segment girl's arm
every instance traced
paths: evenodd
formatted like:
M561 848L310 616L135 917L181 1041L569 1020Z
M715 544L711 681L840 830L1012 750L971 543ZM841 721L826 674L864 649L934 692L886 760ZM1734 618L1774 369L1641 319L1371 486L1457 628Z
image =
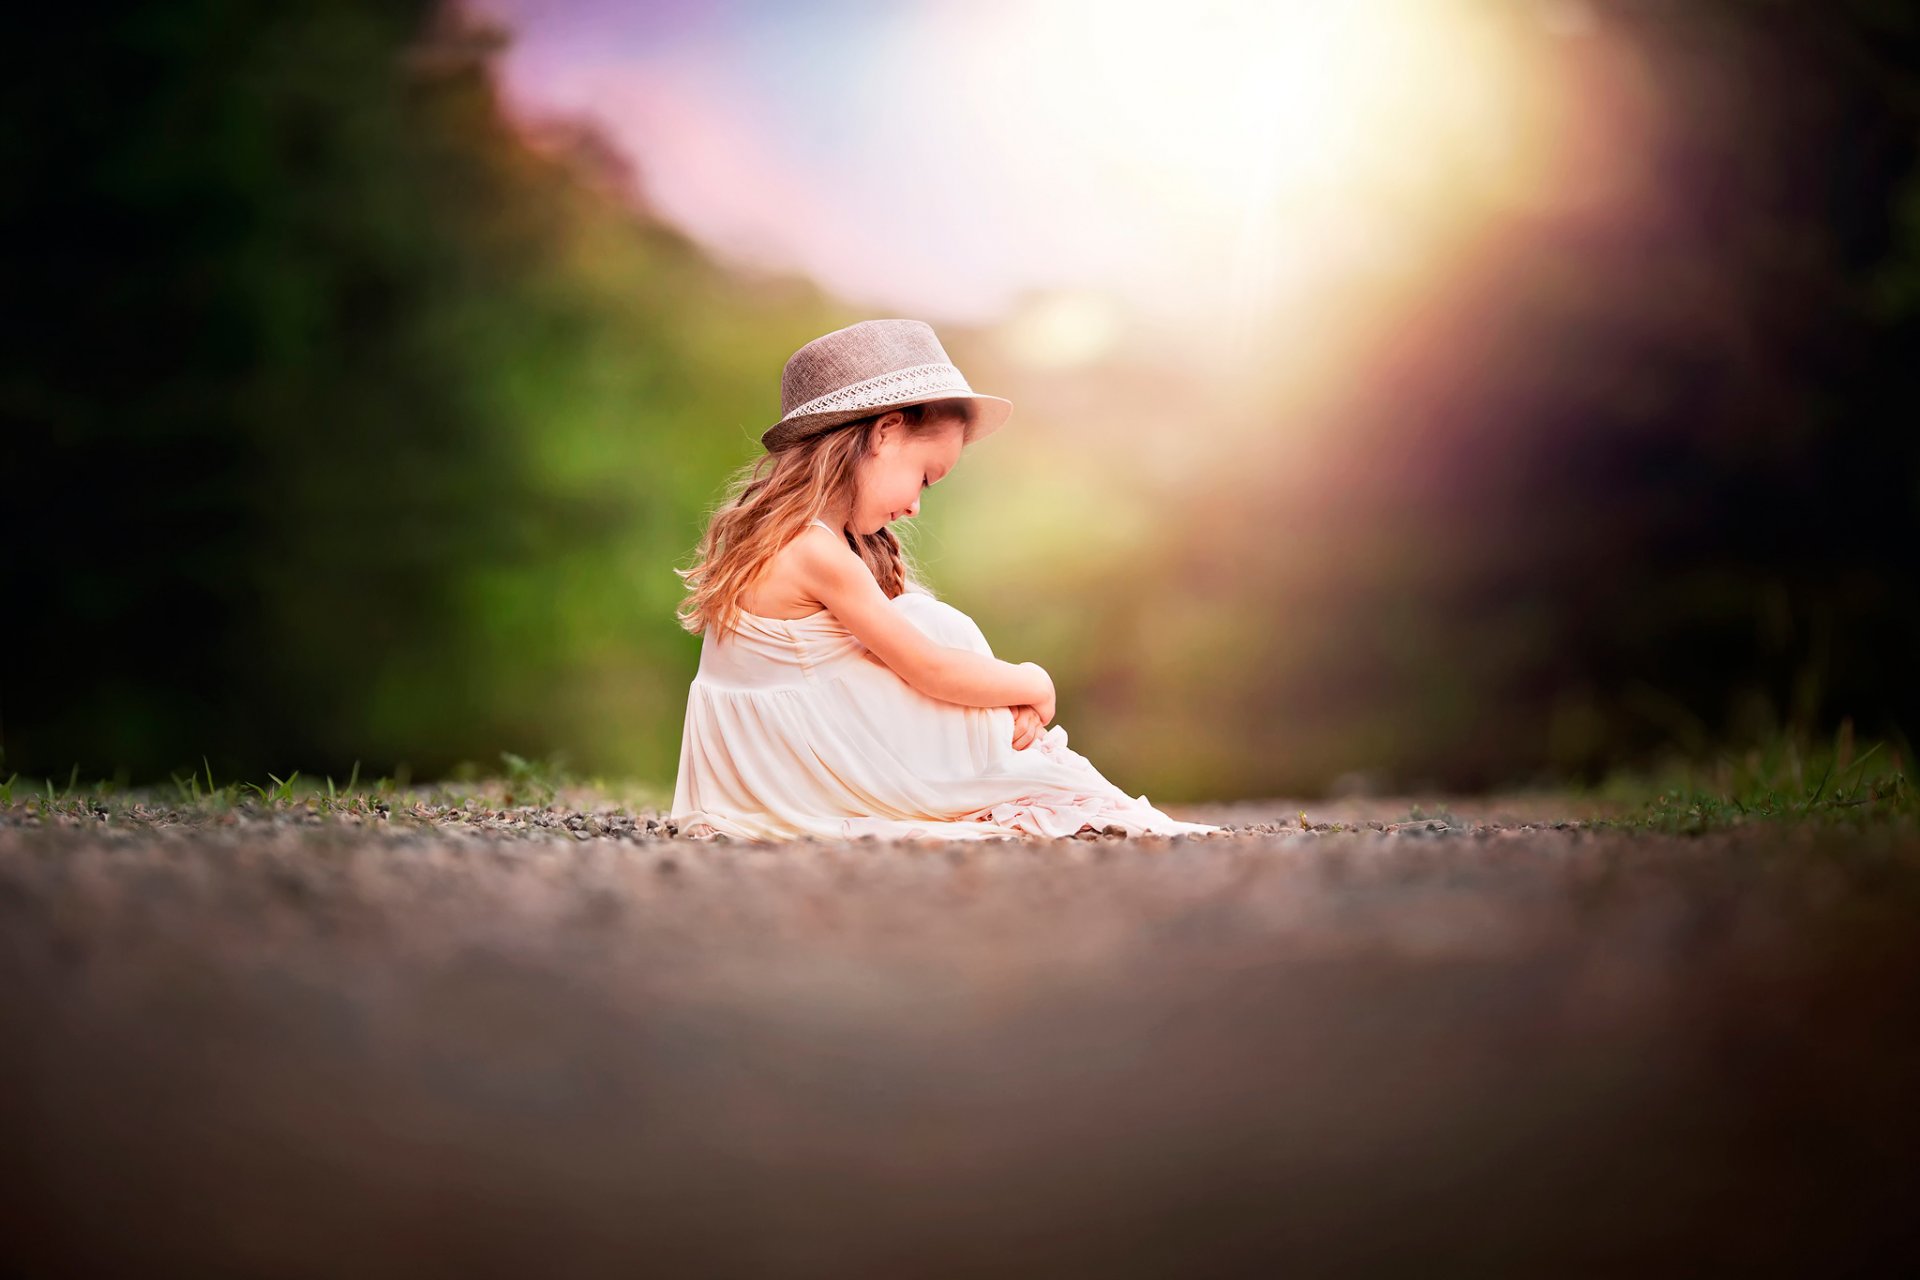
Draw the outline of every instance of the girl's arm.
M929 644L933 653L919 660L923 664L912 677L891 662L887 664L919 691L937 699L979 707L1033 705L1050 721L1056 695L1050 676L1035 663L1013 664L965 649ZM896 615L892 619L918 631Z
M1050 720L1056 694L1050 676L1035 663L1014 664L973 651L938 644L894 609L863 562L844 542L822 530L817 538L810 532L799 540L804 548L798 567L810 591L876 657L914 688L936 699L973 706L991 707L1033 704Z

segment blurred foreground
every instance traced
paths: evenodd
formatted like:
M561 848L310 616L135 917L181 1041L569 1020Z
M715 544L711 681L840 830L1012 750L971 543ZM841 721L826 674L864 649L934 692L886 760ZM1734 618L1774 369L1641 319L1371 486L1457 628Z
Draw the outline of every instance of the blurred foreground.
M1911 824L1741 826L1690 839L1590 826L1576 804L1544 796L1449 806L1417 819L1397 800L1310 808L1282 804L1178 810L1235 828L1220 837L960 845L802 844L777 848L674 839L657 813L432 805L413 794L323 815L306 808L0 810L0 1143L15 1174L0 1226L13 1272L285 1275L1131 1275L1314 1272L1845 1272L1920 1260L1910 1192L1920 1183L1919 837Z

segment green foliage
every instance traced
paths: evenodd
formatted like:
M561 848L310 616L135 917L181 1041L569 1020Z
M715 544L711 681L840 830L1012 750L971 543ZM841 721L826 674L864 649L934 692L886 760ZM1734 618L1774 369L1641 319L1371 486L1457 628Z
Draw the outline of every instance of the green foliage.
M254 807L303 810L312 814L382 814L420 802L463 803L494 809L552 806L563 789L586 788L597 796L621 794L628 808L660 808L664 798L656 788L581 779L570 771L561 756L528 758L511 752L500 753L504 772L489 776L471 775L465 784L413 788L404 765L396 774L363 781L358 760L343 786L330 776L303 781L299 769L283 777L270 772L265 783L240 778L216 785L211 769L174 774L165 788L128 787L116 779L82 782L76 765L63 790L53 777L26 780L17 771L0 784L0 806L23 809L24 813L110 821L160 806L191 812L219 814Z
M756 447L754 425L777 409L777 368L794 345L843 319L806 288L740 284L631 205L584 126L529 144L506 120L493 80L499 42L425 0L302 0L208 11L124 0L36 18L45 46L1 90L17 130L8 213L9 242L35 248L15 261L10 312L33 316L0 349L17 471L86 474L87 519L73 520L71 486L23 486L9 513L29 530L67 530L68 572L23 577L11 616L31 620L14 659L38 678L9 689L7 749L28 772L71 760L154 778L211 742L228 772L251 773L290 755L336 770L357 756L434 775L512 742L571 749L629 773L670 773L693 648L670 614L681 589L669 568L687 555L720 477Z
M1630 810L1598 821L1597 825L1681 833L1698 833L1750 823L1818 823L1858 827L1886 823L1909 824L1920 818L1920 799L1911 775L1913 748L1900 734L1857 751L1847 724L1829 742L1782 735L1738 754L1720 753L1705 761L1677 759L1655 772L1614 774L1589 795Z
M551 804L559 787L565 780L565 771L558 757L550 763L529 760L510 752L502 752L501 757L507 769L505 799L508 805L530 802L542 806Z
M274 786L270 789L256 783L244 784L256 792L264 802L270 805L292 801L292 783L298 776L297 769L287 779L283 780L272 774L267 775Z
M345 785L345 789L348 793L353 791L357 785L360 766L360 762L357 758L353 763L352 770ZM337 803L338 796L332 776L328 775L326 779L329 803Z

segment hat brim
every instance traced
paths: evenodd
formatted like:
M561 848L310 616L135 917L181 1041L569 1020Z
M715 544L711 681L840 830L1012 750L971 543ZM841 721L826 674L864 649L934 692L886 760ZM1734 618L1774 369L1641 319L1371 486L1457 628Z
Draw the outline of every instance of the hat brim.
M1010 417L1013 407L1011 401L1001 397L976 393L943 392L905 399L896 403L845 410L836 410L785 418L768 428L761 436L761 443L770 452L841 425L907 406L943 400L964 399L976 402L980 406L970 443L975 443L998 430Z

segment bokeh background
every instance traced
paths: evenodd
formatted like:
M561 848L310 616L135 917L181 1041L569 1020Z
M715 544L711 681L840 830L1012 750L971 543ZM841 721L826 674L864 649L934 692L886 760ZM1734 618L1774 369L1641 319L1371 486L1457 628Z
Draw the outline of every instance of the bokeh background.
M514 752L670 789L697 642L672 619L693 547L728 470L756 455L787 354L817 333L875 315L929 319L976 387L1013 398L1017 417L928 495L905 537L938 590L979 619L1000 655L1048 667L1073 741L1127 789L1174 802L1399 785L1473 788L1592 777L1667 750L1704 753L1783 730L1891 733L1920 722L1920 18L1894 0L1355 0L1349 3L865 3L281 0L274 4L111 1L36 9L0 83L5 102L4 585L0 771L162 781L171 772L442 775Z

